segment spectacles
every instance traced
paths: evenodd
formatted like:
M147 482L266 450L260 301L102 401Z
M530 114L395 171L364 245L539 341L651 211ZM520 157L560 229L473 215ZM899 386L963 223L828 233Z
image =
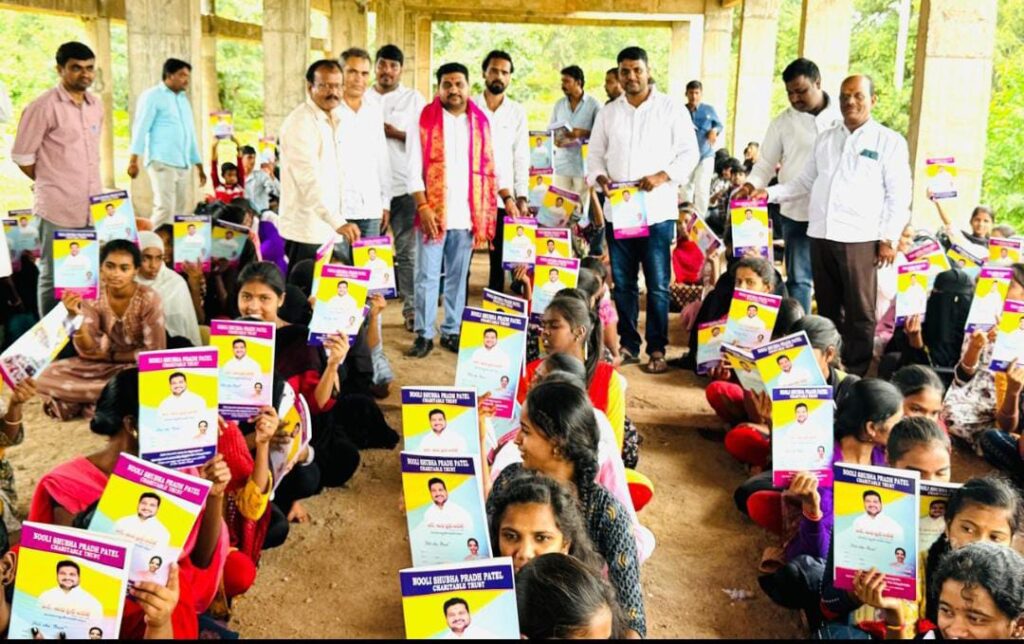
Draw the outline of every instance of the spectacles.
M339 91L343 89L343 84L339 83L315 83L314 88L318 90L332 90Z

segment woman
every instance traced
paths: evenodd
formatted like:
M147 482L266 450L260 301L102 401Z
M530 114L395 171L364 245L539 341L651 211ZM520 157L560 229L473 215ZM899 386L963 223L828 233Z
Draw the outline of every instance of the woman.
M919 416L929 418L944 427L941 417L943 409L943 396L945 392L945 388L941 380L933 370L923 365L910 365L900 369L894 374L891 381L900 391L904 399L903 408L905 416Z
M583 362L586 368L588 390L593 407L605 413L613 427L618 445L622 446L625 429L625 381L612 365L602 360L602 332L596 317L591 311L582 295L576 296L567 294L563 291L552 299L542 317L541 345L546 354L565 353L573 356ZM529 363L520 382L517 398L521 404L525 398L531 381L542 360L538 359Z
M979 205L974 208L969 219L971 231L957 230L942 204L942 200L934 198L930 190L928 190L928 197L935 205L945 231L951 242L961 244L966 243L966 247L980 253L983 257L988 255L988 243L993 231L996 219L994 212L989 206Z
M501 491L493 494L488 500L488 521L491 541L500 556L511 557L516 573L534 557L549 553L568 554L599 570L605 563L594 550L575 500L568 489L549 477L536 472L520 470Z
M1024 635L1024 558L1014 550L987 543L973 543L944 557L935 575L935 602L938 606L937 629L943 639L975 639L990 640L1021 639ZM933 630L926 639L937 639Z
M628 615L627 637L643 637L646 633L646 622L634 533L627 511L609 492L595 483L599 435L591 401L577 386L567 383L554 382L541 384L530 391L522 408L521 428L515 440L523 458L523 463L511 465L504 470L495 483L491 497L502 492L521 469L538 471L551 477L572 490L585 519L588 534L608 566L609 577Z
M71 338L78 356L54 362L39 375L37 385L45 413L60 420L68 420L80 416L91 417L96 401L107 382L118 373L137 364L139 352L165 349L166 339L162 303L159 295L151 289L135 282L135 278L141 264L141 255L137 246L125 240L112 240L103 246L100 253L100 298L94 302L84 300L76 293L65 291L62 301L70 313L84 316L81 326Z
M516 577L516 591L520 630L525 639L608 639L621 637L621 617L614 591L604 579L575 558L558 553L540 555L519 571Z
M597 296L591 308L596 309L602 328L602 335L605 351L610 357L610 362L617 367L623 363L623 357L620 352L620 340L617 329L618 315L610 294L611 282L609 270L599 257L590 256L581 260L581 270L585 268L593 272L602 283Z
M90 426L92 432L108 439L104 447L88 456L75 458L54 468L39 481L32 499L28 520L49 524L82 527L88 523L88 516L99 499L122 452L138 456L138 371L133 368L119 372L102 390ZM231 475L223 456L218 455L199 471L191 468L184 471L211 481L212 485L203 510L180 555L180 598L172 619L175 637L193 639L198 636L197 616L209 607L217 591L228 550L228 533L223 520L224 494ZM140 638L145 630L144 613L135 602L126 600L121 635L125 638Z
M323 486L341 486L353 475L359 464L359 451L346 440L333 422L329 414L341 389L339 368L345 360L349 349L348 339L340 334L329 335L324 341L322 348L308 345L309 330L305 326L289 323L279 317L278 312L285 303L285 281L275 264L268 262L254 262L244 268L239 276L238 297L238 309L242 316L274 323L277 328L275 340L275 373L286 380L295 392L304 396L315 419L312 443ZM301 505L296 499L288 508L282 507L290 519L303 521L307 518Z

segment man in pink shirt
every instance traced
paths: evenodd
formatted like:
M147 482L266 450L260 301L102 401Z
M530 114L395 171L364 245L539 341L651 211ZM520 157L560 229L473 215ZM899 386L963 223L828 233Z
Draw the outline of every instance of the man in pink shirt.
M44 315L55 306L52 247L55 230L80 229L90 226L89 196L102 192L100 173L100 135L104 117L104 109L101 100L87 91L95 79L95 55L89 47L79 42L69 42L61 45L56 52L57 71L61 82L24 108L10 156L25 175L34 181L34 212L41 218L40 237L42 247L38 285L40 314Z

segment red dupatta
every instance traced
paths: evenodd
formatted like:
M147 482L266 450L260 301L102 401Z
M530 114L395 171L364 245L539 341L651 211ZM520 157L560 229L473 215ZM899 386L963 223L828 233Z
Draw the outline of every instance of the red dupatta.
M483 236L489 241L493 239L496 231L497 204L495 198L497 182L489 122L487 116L472 100L468 100L466 113L469 131L469 201L474 239ZM419 130L422 152L424 182L427 202L438 218L439 236L444 234L446 227L446 214L445 207L447 190L445 168L444 123L444 108L439 97L424 107L419 120ZM418 214L415 222L419 226Z

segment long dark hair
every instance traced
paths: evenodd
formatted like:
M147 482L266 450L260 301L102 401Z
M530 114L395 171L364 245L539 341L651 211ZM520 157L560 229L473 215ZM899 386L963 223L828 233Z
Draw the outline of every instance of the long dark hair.
M613 588L599 574L571 556L558 553L548 553L535 558L526 564L516 576L516 590L520 632L530 640L571 638L587 626L598 612L607 607L613 616L612 639L622 638L624 620Z
M807 334L811 347L825 353L829 347L833 347L835 351L835 357L828 365L834 369L842 369L840 357L843 346L842 338L833 322L826 317L815 315L806 315L793 323L788 330L788 335L802 331Z
M845 397L837 402L835 422L835 440L851 437L867 442L863 437L868 422L881 423L896 414L902 407L902 396L897 388L889 382L873 378L864 378L848 388Z
M124 429L124 420L132 417L133 423L137 425L139 410L138 368L134 367L124 370L115 375L104 387L97 401L94 415L90 422L90 429L93 433L111 438Z
M574 467L574 481L582 506L587 507L598 470L598 454L599 432L596 418L587 392L568 382L543 382L532 389L527 396L525 413L536 428L557 447L564 459L572 463Z
M573 328L582 328L586 338L586 355L585 364L587 368L587 377L588 385L592 379L601 358L603 343L603 332L598 317L591 309L585 294L572 288L575 294L566 293L571 289L562 289L551 301L548 305L547 310L557 313Z

